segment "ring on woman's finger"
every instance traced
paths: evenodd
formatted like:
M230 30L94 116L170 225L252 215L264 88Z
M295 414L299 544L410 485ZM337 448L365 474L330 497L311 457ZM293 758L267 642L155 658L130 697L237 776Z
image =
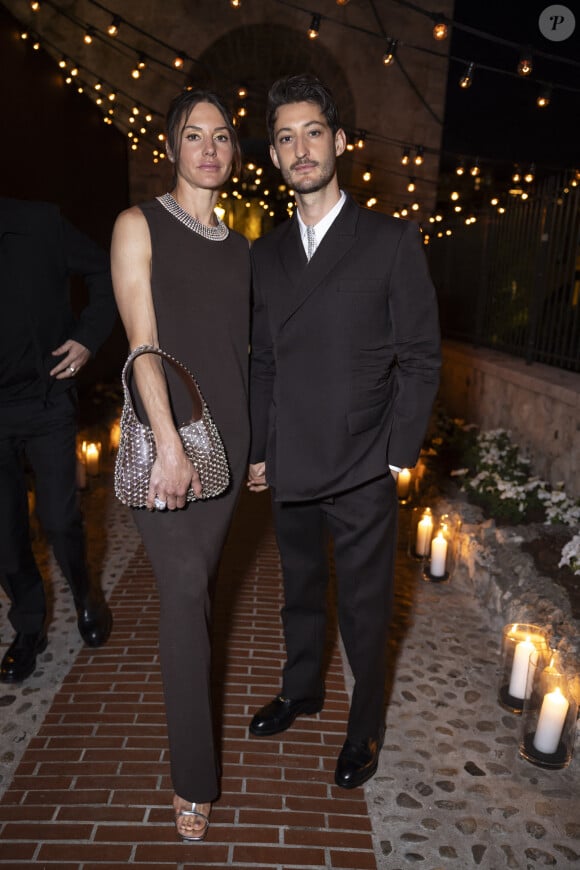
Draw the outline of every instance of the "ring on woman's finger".
M154 499L154 507L158 510L165 510L167 506L167 502L161 499L156 496Z
M72 375L73 374L74 374L76 370L74 365L70 364L72 365L69 365L69 369Z

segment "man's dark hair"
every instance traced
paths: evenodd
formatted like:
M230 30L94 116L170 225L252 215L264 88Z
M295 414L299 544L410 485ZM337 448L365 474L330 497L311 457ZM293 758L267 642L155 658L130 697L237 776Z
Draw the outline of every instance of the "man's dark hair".
M233 154L232 172L236 174L240 172L242 160L240 146L237 134L231 120L231 116L220 97L211 91L203 90L185 90L172 99L166 118L167 145L177 165L179 159L179 155L182 133L190 113L193 108L200 103L206 102L215 106L224 118L224 122L232 138Z
M270 142L274 143L274 130L278 108L283 105L305 101L314 103L318 105L334 136L340 127L338 109L331 92L316 76L305 73L285 77L276 81L272 86L268 94L267 111L266 119Z

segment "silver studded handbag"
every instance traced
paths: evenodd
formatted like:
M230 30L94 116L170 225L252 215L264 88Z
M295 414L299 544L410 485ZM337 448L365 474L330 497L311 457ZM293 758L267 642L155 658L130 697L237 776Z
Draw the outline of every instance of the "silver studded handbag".
M152 467L156 457L155 438L151 428L140 421L136 413L128 382L133 361L141 354L152 353L160 356L187 376L187 385L192 397L193 409L191 421L177 428L185 451L198 473L202 488L202 496L196 497L191 487L187 494L187 502L219 496L227 488L230 479L229 468L221 436L212 418L194 377L184 365L162 349L149 345L140 345L130 353L123 368L121 376L124 400L120 423L120 440L115 462L114 477L115 494L123 504L137 508L146 506Z

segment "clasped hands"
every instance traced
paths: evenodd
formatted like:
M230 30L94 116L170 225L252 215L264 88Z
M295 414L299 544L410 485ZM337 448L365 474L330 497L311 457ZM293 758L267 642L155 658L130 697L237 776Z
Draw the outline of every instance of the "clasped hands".
M250 464L248 470L248 476L246 486L252 492L260 492L265 490L268 488L268 484L266 480L266 462L259 462L261 463Z

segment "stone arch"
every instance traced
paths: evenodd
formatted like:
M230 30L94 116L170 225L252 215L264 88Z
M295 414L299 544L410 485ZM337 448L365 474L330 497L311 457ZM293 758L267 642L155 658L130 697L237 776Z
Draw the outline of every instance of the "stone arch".
M212 85L227 99L232 99L232 89L242 84L248 88L247 107L248 113L240 125L240 136L250 154L266 150L265 113L268 88L273 81L285 75L301 72L308 72L316 75L330 87L340 109L341 123L346 129L355 129L355 101L348 81L339 61L325 45L317 43L314 47L303 31L275 23L259 23L235 28L217 39L199 58L204 67L209 73Z

